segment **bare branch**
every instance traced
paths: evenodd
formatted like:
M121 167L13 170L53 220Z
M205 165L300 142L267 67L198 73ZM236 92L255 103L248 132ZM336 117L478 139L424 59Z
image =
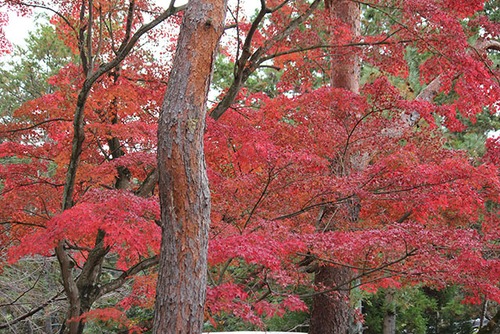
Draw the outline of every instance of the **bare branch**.
M6 323L0 324L0 329L8 328L9 327L32 316L49 305L59 297L63 292L64 291L60 291L60 292L39 306L31 310L25 314L17 318Z
M397 189L388 190L382 191L382 189L384 188L373 191L374 196L375 195L383 195L396 193L405 192L411 191L416 189L429 187L429 188L443 185L454 182L460 179L461 178L453 178L453 179L432 183L424 183L406 187L404 187Z
M327 205L332 205L341 203L346 201L354 197L356 195L350 195L346 197L344 197L334 201L330 201L322 202L314 204L304 207L301 209L295 212L270 219L272 220L281 220L291 218L300 215L309 211L316 208Z
M142 197L148 197L152 192L155 186L157 185L158 181L158 171L156 167L155 169L150 172L139 188L135 193L137 196Z
M413 249L406 252L400 257L392 261L383 264L377 267L362 271L361 273L352 278L347 281L337 285L335 287L323 290L318 291L305 295L301 295L301 298L308 297L312 297L316 295L328 293L345 289L351 289L363 285L361 284L354 287L348 287L351 283L356 281L363 277L368 276L376 272L383 271L391 266L399 263L404 261L408 258L417 254L418 249ZM343 267L354 268L346 264L334 263L337 265ZM324 259L320 259L325 262L332 263L332 261Z
M134 9L135 7L135 1L131 0L129 4L129 5L126 22L125 35L121 45L120 46L117 53L121 52L128 42L129 41L132 27Z
M93 70L94 66L93 51L92 42L93 44L92 35L92 30L94 22L93 21L93 0L88 0L89 2L89 15L87 25L87 34L86 38L87 58L89 63L88 66L88 70L90 74Z
M85 12L86 11L85 0L82 0L82 4L80 10L80 22L81 28L79 29L78 36L78 46L83 70L86 76L89 74L88 65L88 61L84 46L85 34L86 25L84 24Z
M315 0L305 12L293 20L283 29L272 38L266 42L252 54L250 52L252 40L259 24L266 14L272 11L265 6L265 1L261 1L261 9L251 27L244 44L241 56L237 59L234 70L234 80L226 94L210 113L210 117L216 120L220 118L230 106L233 102L239 90L249 77L259 66L262 62L263 56L277 43L281 41L291 34L294 30L310 16L322 0ZM285 0L279 7L287 3Z
M61 13L54 9L43 5L31 4L23 2L19 2L20 5L28 7L38 8L42 9L47 10L53 13L62 19L71 29L72 30L77 34L75 27L71 24L69 20Z
M102 286L99 292L98 297L102 296L110 292L115 290L120 287L126 282L128 278L140 272L141 271L157 265L159 260L159 255L154 255L156 256L151 257L140 262L135 265L122 273L118 278L109 283Z
M3 307L13 305L25 295L29 292L35 288L39 281L43 273L43 271L40 271L40 273L31 287L24 291L19 295L12 301L8 303L2 304L0 304L0 307Z
M10 225L8 224L17 225L29 226L33 227L46 228L46 226L38 224L25 222L15 221L2 221L1 223L0 221L0 225Z
M41 125L52 122L60 121L71 122L71 119L59 118L53 118L55 119L51 119L43 121L42 121L33 125L21 128L13 129L12 130L0 131L0 133L12 133L29 130L33 129Z
M493 51L500 51L500 41L488 39L486 40L478 39L480 40L477 40L474 46L477 50L482 52Z

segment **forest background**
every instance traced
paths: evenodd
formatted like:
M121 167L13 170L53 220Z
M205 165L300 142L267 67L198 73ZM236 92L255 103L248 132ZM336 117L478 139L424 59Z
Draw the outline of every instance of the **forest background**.
M471 331L469 319L493 319L499 299L498 221L500 143L490 132L498 130L498 2L488 1L349 2L361 10L350 25L341 14L340 1L267 1L250 20L231 3L213 79L210 109L204 144L212 199L207 300L204 310L204 329L274 328L303 330L315 322L327 327L314 302L345 312L334 326L347 326L351 332L379 333L385 331L457 333ZM50 12L50 23L39 27L2 71L1 131L2 187L2 287L2 328L13 332L74 330L65 321L71 318L76 333L151 329L160 237L156 158L156 126L171 67L183 7L162 8L146 1L116 2L62 2ZM3 1L1 5L26 14L33 8L48 7L42 2ZM83 133L79 148L75 151L75 133ZM351 83L334 78L344 71ZM186 124L195 128L197 122L191 118Z

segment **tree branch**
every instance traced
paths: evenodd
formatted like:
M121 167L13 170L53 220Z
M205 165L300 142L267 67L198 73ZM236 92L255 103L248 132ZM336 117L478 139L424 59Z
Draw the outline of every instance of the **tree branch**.
M77 34L75 27L74 27L66 17L56 10L47 6L34 4L31 4L23 2L20 2L17 4L28 7L38 8L42 9L47 10L53 13L62 19L71 29L72 30Z
M346 197L344 197L334 201L330 201L322 202L314 204L304 207L301 209L295 212L272 218L273 219L269 219L273 221L276 220L281 220L291 218L302 214L316 208L321 206L338 204L346 201L354 197L356 195L350 195Z
M59 297L63 292L64 291L60 291L60 292L39 306L31 310L25 314L17 318L6 323L0 324L0 329L2 329L10 327L15 324L28 318L35 314L49 305Z
M2 221L1 223L0 221L0 225L7 225L11 224L18 225L29 226L33 227L46 228L46 226L33 223L22 222L18 221Z
M39 281L43 273L43 269L38 276L35 281L31 286L31 287L21 293L12 301L8 303L0 304L0 307L4 307L13 305L25 295L29 292L35 288Z
M226 94L210 113L210 117L217 120L221 117L234 101L239 90L249 77L259 66L262 62L263 55L273 47L277 43L281 41L291 34L294 30L310 16L322 0L314 0L313 2L305 12L293 20L288 25L260 47L252 54L250 52L251 44L253 36L260 22L266 14L273 11L265 6L265 1L261 1L261 9L251 27L244 44L241 56L236 62L234 70L234 80ZM284 1L280 6L284 5L288 1Z
M80 10L80 24L81 26L78 33L78 45L80 57L82 63L82 67L85 75L87 76L89 74L88 69L88 59L86 54L85 51L84 43L85 39L85 33L86 25L84 24L85 12L85 0L82 0L82 4Z
M499 51L500 53L500 41L490 39L482 40L484 39L481 39L477 40L474 46L474 48L481 52L494 51Z
M135 1L131 0L129 4L129 6L126 21L125 35L121 45L120 46L117 53L121 52L126 45L129 41L132 27L134 8L135 8Z
M67 319L71 319L80 315L80 302L78 288L74 280L72 272L73 262L69 257L64 248L64 241L60 240L55 250L55 251L61 270L61 276L65 294L68 299L69 304L69 308L67 316ZM78 326L78 322L73 322L69 324L72 333L76 333Z
M100 297L110 292L115 290L123 285L127 280L131 276L135 275L141 271L157 265L159 260L159 255L154 255L156 256L151 257L140 262L135 265L122 273L119 277L111 282L106 284L100 288L99 292L97 297Z
M332 292L341 290L342 288L347 286L353 282L363 277L367 276L376 272L384 270L389 267L395 264L402 262L408 258L417 254L418 249L413 249L406 252L404 255L397 259L386 263L378 267L363 271L362 273L332 288L327 289L304 295L301 295L302 298L307 297L313 297L313 296ZM352 267L345 264L336 263L336 265L352 268ZM332 263L332 261L327 260L323 259L324 262ZM363 284L357 285L359 286Z
M63 193L63 211L73 206L73 197L74 185L81 152L84 139L85 139L83 122L84 114L84 109L88 96L93 85L101 76L108 72L122 62L136 44L140 37L155 27L169 17L185 9L187 5L176 7L171 6L159 16L148 23L141 26L133 35L123 48L119 51L114 59L107 63L103 64L93 72L90 76L86 78L81 89L77 99L77 104L73 124L74 132L72 146L72 151L66 177L66 184Z
M148 197L152 192L155 186L157 185L158 181L158 172L157 168L154 168L148 175L139 188L135 193L137 196L142 197Z
M259 197L254 205L250 211L246 220L243 226L242 230L239 231L245 230L249 223L252 217L259 205L263 200L267 194L267 191L270 185L274 178L272 173L272 169L268 172L268 176L264 187Z
M71 122L71 119L59 118L56 118L52 119L46 120L26 127L9 130L4 131L0 131L0 133L12 133L29 130L33 129L41 125L52 122L60 121Z
M87 31L86 42L88 65L88 70L90 74L93 71L94 67L93 50L92 43L93 45L92 34L93 34L92 30L94 22L93 21L93 0L88 0L89 2L89 15L87 25Z

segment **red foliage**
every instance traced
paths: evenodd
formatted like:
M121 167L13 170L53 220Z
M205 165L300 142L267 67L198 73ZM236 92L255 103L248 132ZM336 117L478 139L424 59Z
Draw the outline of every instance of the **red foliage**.
M495 168L487 165L476 167L470 165L464 153L443 149L439 133L426 129L415 130L397 121L404 108L414 108L385 83L376 82L364 88L370 103L365 98L329 89L322 89L293 98L261 99L259 110L248 107L232 113L219 122L210 124L206 142L213 195L213 237L210 245L211 263L228 282L232 281L231 274L223 269L229 264L238 267L235 257L258 269L251 274L262 284L277 284L278 289L288 289L308 280L296 265L300 258L299 254L308 254L324 262L352 266L369 286L386 286L390 276L394 287L402 283L422 282L439 287L454 282L485 293L490 298L499 299L500 291L493 285L484 290L486 282L497 282L498 271L490 269L498 264L498 258L485 258L484 254L494 251L499 246L486 241L496 237L493 226L476 227L485 212L485 200L498 201L499 182ZM324 204L341 213L332 217L336 232L317 233L314 223ZM350 221L339 204L356 198L360 208L359 221ZM409 212L409 222L394 223ZM343 168L348 171L331 174L332 168ZM498 218L488 221L498 227Z
M495 165L500 168L500 136L489 138L488 138L486 142L486 146L487 152L485 156L485 161L489 162Z
M76 321L81 320L85 322L89 321L100 322L111 324L120 328L126 329L128 333L132 334L136 333L137 334L145 332L148 329L137 326L127 318L125 313L119 309L112 307L104 308L94 309L86 313L79 318L81 319L75 319Z
M283 70L276 97L245 91L239 95L239 104L218 121L208 120L205 145L212 195L212 222L209 247L210 279L207 295L207 318L216 324L217 315L230 314L260 325L263 317L307 309L299 294L311 286L311 275L301 265L307 258L322 264L351 266L367 290L421 283L441 288L451 283L468 287L472 299L480 294L500 302L500 290L496 284L500 277L499 249L500 227L498 208L499 196L500 141L489 138L483 164L474 166L464 152L445 149L445 141L435 120L440 118L450 130L458 129L457 111L469 119L500 100L500 90L486 54L467 44L481 26L488 32L498 32L498 26L477 13L485 1L379 1L369 5L380 10L391 7L395 12L375 32L355 39L321 10L267 52L268 56L284 53L272 63ZM32 254L50 256L59 241L66 240L67 251L83 266L100 230L118 269L126 270L143 259L159 252L158 206L156 197L138 197L141 184L155 168L156 127L166 76L170 69L168 52L157 59L145 49L131 54L118 68L101 78L94 84L85 107L85 139L75 184L75 206L61 213L61 199L72 146L74 108L85 77L81 64L69 64L49 81L57 90L20 106L10 122L0 122L0 131L5 137L0 144L1 211L0 246L1 257L11 262ZM329 52L353 47L364 63L377 70L367 79L359 95L329 87ZM421 85L440 77L441 103L407 98L397 81L409 82L410 69L405 55L410 46L425 59L418 68ZM304 1L293 1L270 15L269 21L259 27L250 50L255 52L309 5ZM130 294L119 305L126 310L133 306L152 308L155 275L135 275ZM74 33L59 16L52 18L62 39L78 54L78 43ZM81 29L76 2L56 1L75 29ZM118 308L88 312L87 318L124 321ZM127 188L116 189L120 168L126 168L131 176ZM166 29L167 50L173 50L175 23ZM101 60L114 56L112 43L102 43ZM135 1L144 13L157 10L149 1ZM404 116L419 113L418 127L408 125ZM323 230L316 223L321 215L329 218L330 228ZM237 22L242 35L250 29L249 22ZM100 1L100 10L114 14L106 1ZM118 41L125 37L124 29L117 29L113 38ZM119 150L111 151L112 140L119 141ZM123 12L115 24L125 26ZM475 15L467 24L461 19ZM135 28L142 19L141 15L133 23ZM306 52L289 52L306 47Z
M6 39L5 35L4 28L8 23L8 16L5 12L0 12L0 56L10 52L12 47L8 40Z

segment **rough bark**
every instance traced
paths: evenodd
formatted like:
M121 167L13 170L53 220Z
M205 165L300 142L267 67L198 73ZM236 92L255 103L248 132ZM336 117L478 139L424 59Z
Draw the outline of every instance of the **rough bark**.
M347 48L337 48L332 51L331 58L332 73L331 76L331 86L335 88L342 88L350 91L354 93L359 93L359 87L360 65L359 58L356 54L355 49L346 47ZM359 3L351 0L330 0L329 9L333 17L349 27L354 41L360 33L360 15L361 15Z
M226 2L217 0L191 0L185 13L178 41L177 48L160 118L158 132L158 166L161 213L162 239L153 331L155 333L200 333L203 325L203 312L206 293L208 232L210 216L210 196L203 150L203 135L205 127L206 100L218 42L222 33L226 7Z
M332 293L327 293L315 295L313 299L313 306L309 331L310 334L347 334L349 330L351 315L351 310L349 302L349 296L350 292L348 287ZM342 285L345 281L350 279L351 269L343 267L324 266L315 274L315 285L321 288L333 287Z
M309 334L343 334L352 333L356 326L351 326L353 319L353 311L349 301L349 289L346 289L345 283L350 281L353 275L352 270L348 268L331 266L326 265L321 267L315 276L315 284L320 288L330 288L338 286L345 287L336 294L319 294L314 296ZM355 93L359 93L359 60L352 48L339 49L333 50L331 64L332 68L331 81L332 88L342 88ZM346 0L331 0L326 2L327 6L327 10L330 10L333 17L350 27L353 39L359 34L360 24L360 8L357 2ZM343 217L346 219L357 219L357 217ZM342 166L341 170L346 170L346 166Z
M383 334L395 334L396 332L396 315L394 311L393 310L389 310L384 314L383 329Z

